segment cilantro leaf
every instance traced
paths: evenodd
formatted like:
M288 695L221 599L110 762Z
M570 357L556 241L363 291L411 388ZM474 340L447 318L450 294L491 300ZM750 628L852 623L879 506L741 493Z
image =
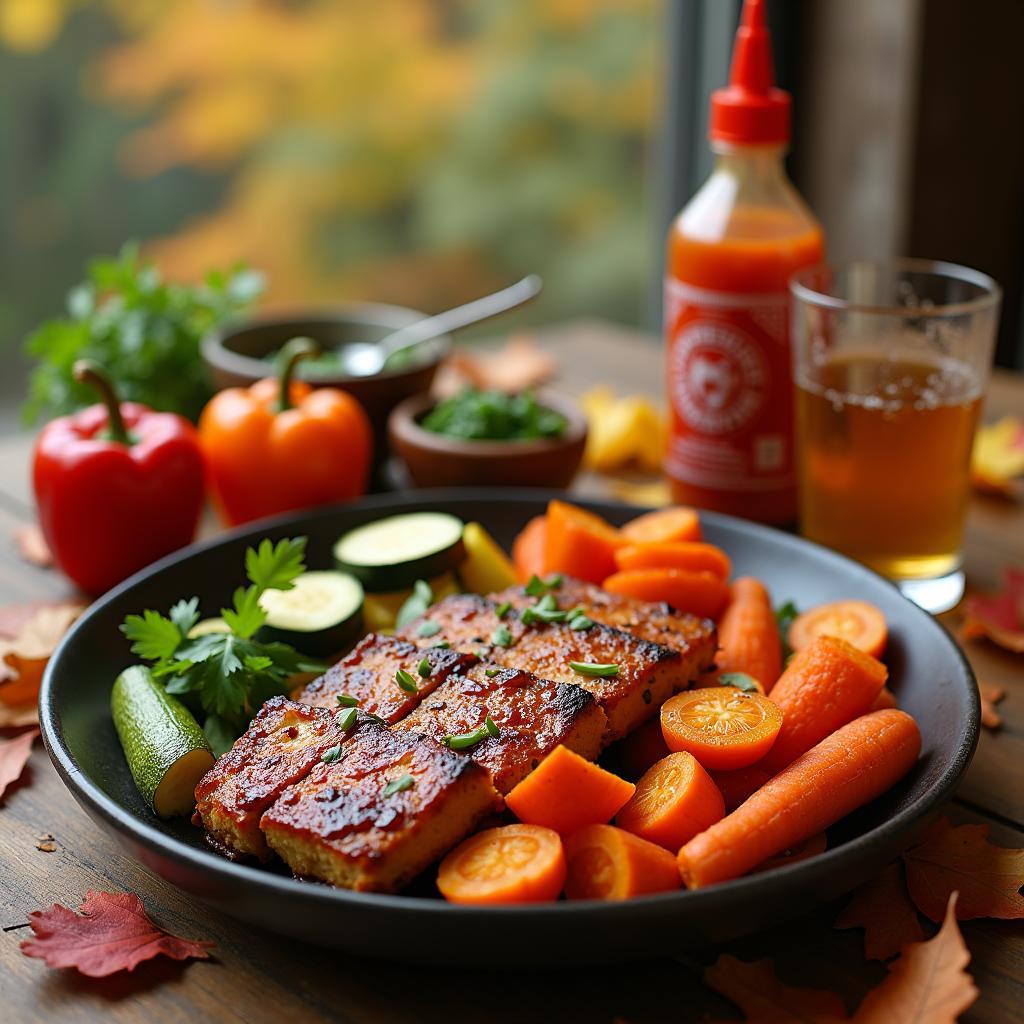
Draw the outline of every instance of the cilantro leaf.
M434 601L434 597L430 584L423 580L417 580L414 584L412 594L408 597L399 610L396 617L396 627L401 628L409 624L424 614Z
M178 629L182 637L186 637L199 620L198 597L194 597L189 600L180 600L173 605L169 612L169 617Z
M233 730L227 721L219 715L209 714L203 724L203 731L215 755L219 756L231 748L235 737Z
M232 632L247 639L253 636L266 621L266 614L258 603L261 591L256 585L246 588L237 588L233 596L233 609L222 609L221 614Z
M257 549L249 548L246 553L246 573L253 585L261 590L273 589L282 590L292 589L295 578L305 570L304 559L307 540L304 536L291 539L283 539L275 545L268 539L262 540Z
M132 643L131 649L132 653L146 660L161 662L170 660L184 637L175 622L153 610L147 609L141 615L128 615L120 628L122 632Z
M794 602L789 600L775 609L775 616L780 636L782 647L783 662L787 662L793 652L788 642L788 634L791 624L799 616L799 611Z

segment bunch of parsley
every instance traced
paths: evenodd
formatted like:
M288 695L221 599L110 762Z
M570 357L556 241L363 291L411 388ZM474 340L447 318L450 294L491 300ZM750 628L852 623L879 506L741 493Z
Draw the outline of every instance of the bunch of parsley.
M168 692L180 696L192 710L205 712L204 731L218 755L228 748L267 698L285 692L287 679L298 672L321 671L323 667L312 663L284 642L261 642L257 635L267 618L259 602L264 590L291 590L295 580L304 570L305 538L280 540L275 546L268 538L246 551L245 566L251 585L235 589L231 607L220 612L230 632L214 632L191 638L189 634L200 619L198 597L178 601L165 616L153 610L127 616L120 630L132 641L131 652L151 664L154 677L163 680Z
M71 290L68 297L68 315L45 322L26 340L26 350L37 362L30 379L28 400L23 410L26 421L67 413L97 400L94 391L73 379L72 368L77 358L90 358L104 368L117 387L121 399L140 402L158 410L175 411L195 421L213 391L200 355L200 342L208 332L247 311L263 292L264 280L259 273L239 267L228 272L212 271L197 286L164 282L156 266L141 259L136 245L128 244L116 259L99 259L90 264L86 280Z

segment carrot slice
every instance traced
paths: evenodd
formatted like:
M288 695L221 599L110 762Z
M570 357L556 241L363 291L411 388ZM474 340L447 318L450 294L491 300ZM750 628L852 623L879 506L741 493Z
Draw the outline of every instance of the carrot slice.
M827 838L825 832L820 832L807 839L793 845L780 853L769 858L752 870L760 872L782 867L805 860L823 853L827 846Z
M551 901L557 899L565 883L566 863L560 836L550 829L526 824L514 824L485 830L469 837L447 855L440 864L437 881L439 891L449 902L484 905Z
M613 826L598 824L581 829L568 838L565 844L567 861L566 896L570 899L622 900L646 894L679 889L679 874L674 855L663 848Z
M719 622L718 633L719 650L716 656L717 668L724 672L744 672L763 684L765 692L770 693L782 670L781 640L770 597L764 585L754 577L739 577L730 586L730 601Z
M702 540L698 513L695 509L683 506L672 506L643 514L631 520L622 527L622 533L626 540L634 544L639 544L681 541L698 541Z
M637 784L635 793L616 816L616 825L631 833L674 852L695 835L723 817L725 812L722 795L708 774L691 754L684 752L673 752L658 762L644 774Z
M726 810L730 812L736 809L772 777L756 764L747 767L731 771L713 771L709 774L723 797Z
M530 520L513 542L512 557L519 580L525 583L534 575L541 575L544 570L544 554L546 543L547 520L545 516L537 516Z
M684 692L669 699L661 708L661 722L664 739L671 751L689 751L706 769L731 770L745 767L759 761L771 748L782 726L783 716L777 705L767 698L755 693L746 693L731 687L717 687Z
M545 826L565 835L586 825L609 821L634 793L635 786L559 744L535 770L511 790L505 798L507 807L523 822Z
M548 506L544 563L544 573L562 573L597 584L615 570L614 553L623 542L618 530L593 513L562 501L554 500Z
M842 639L873 657L881 657L888 639L887 625L883 613L875 606L865 601L849 599L819 606L797 616L790 625L787 637L790 647L794 650L800 650L810 645L818 636L828 636Z
M679 850L678 863L682 879L692 889L737 878L772 856L809 838L888 790L913 767L920 751L921 737L913 718L897 709L870 713L840 728L768 782L736 810L688 842Z
M713 545L699 542L659 542L642 544L630 544L618 550L614 556L619 570L647 569L651 568L680 569L697 572L708 571L724 580L731 574L731 560L723 550Z
M887 686L883 686L869 710L872 711L898 707L897 699L893 693Z
M656 763L670 753L663 737L659 718L655 717L645 722L613 747L609 753L614 753L618 764L627 777L637 779Z
M680 569L637 569L617 572L606 577L602 585L608 592L652 602L666 602L680 611L713 618L720 614L728 599L728 588L723 579L707 571L694 572Z
M819 637L809 646L795 654L772 691L771 698L781 708L784 720L777 740L761 766L771 774L775 774L838 728L867 712L877 697L887 678L887 670L882 663L842 640L829 637Z

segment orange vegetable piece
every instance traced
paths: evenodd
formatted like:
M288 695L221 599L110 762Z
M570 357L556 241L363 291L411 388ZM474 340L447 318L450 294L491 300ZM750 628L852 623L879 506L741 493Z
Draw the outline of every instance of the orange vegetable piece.
M679 611L692 613L704 617L716 618L726 605L728 598L728 588L723 579L707 571L694 572L680 569L637 569L617 572L604 578L603 587L609 592L645 601L666 602Z
M469 837L447 855L440 864L437 880L438 889L447 901L456 903L485 905L552 901L558 897L565 883L566 863L560 836L550 829L528 824L515 824L485 830Z
M887 686L883 686L875 700L869 709L871 711L898 707L898 703L894 694Z
M802 861L818 855L824 852L827 846L827 838L825 832L820 832L802 841L767 859L753 870L759 872L770 870Z
M674 855L659 846L611 825L597 824L582 828L567 839L565 845L567 863L566 896L570 899L622 900L651 893L673 891L679 888L679 875Z
M663 738L659 717L654 717L646 721L612 748L619 764L629 778L639 778L658 761L670 753Z
M726 810L731 812L743 803L772 777L756 764L747 767L731 771L711 771L710 775L723 797Z
M761 767L774 775L831 733L869 710L886 681L887 669L882 663L842 640L829 637L819 637L809 646L795 654L772 691L771 698L782 710L784 721L777 740Z
M698 513L695 509L683 506L672 506L643 514L626 523L621 530L623 536L630 544L642 544L681 541L700 541L702 538Z
M506 795L506 805L523 822L544 826L566 835L586 825L609 821L630 798L635 790L634 784L618 777L559 744L538 767Z
M695 572L708 571L724 580L731 574L731 561L726 553L716 546L707 543L678 541L640 544L630 544L618 550L614 556L619 570L647 569L651 568L682 569Z
M691 754L684 752L673 752L658 762L644 774L637 784L635 794L618 813L615 823L622 829L674 852L695 835L725 816L725 807L721 794L708 774Z
M513 542L512 557L519 580L525 584L533 575L540 576L544 571L544 555L546 543L547 520L545 516L537 516L530 520Z
M688 888L697 888L739 877L769 858L805 840L887 791L913 767L920 751L921 735L913 718L899 710L881 710L861 717L837 730L760 788L741 806L684 845L677 854L680 873Z
M837 637L844 640L873 657L880 658L885 648L888 637L887 625L883 613L875 606L865 601L848 599L819 606L801 614L791 623L787 636L790 647L796 651L806 648L819 636Z
M754 577L740 577L730 585L730 602L719 620L718 631L719 650L716 656L716 666L723 672L744 672L760 682L766 693L770 693L782 670L781 640L769 594L763 584Z
M598 584L615 570L615 552L623 542L618 530L593 513L565 502L554 500L548 506L543 574L561 573Z
M756 693L746 693L731 687L715 687L684 692L669 699L661 708L661 722L664 739L671 751L689 751L706 769L729 770L743 768L760 760L773 745L782 725L784 715L771 700Z

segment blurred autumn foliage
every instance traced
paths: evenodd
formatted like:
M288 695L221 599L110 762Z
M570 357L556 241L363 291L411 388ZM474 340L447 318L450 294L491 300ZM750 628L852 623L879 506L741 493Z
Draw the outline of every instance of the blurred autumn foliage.
M0 249L13 274L0 277L0 328L4 338L55 312L88 255L113 250L127 237L141 237L171 277L194 279L210 266L244 261L269 273L271 304L364 298L437 310L536 270L548 284L534 317L549 319L585 313L637 320L647 294L654 253L648 197L648 144L656 117L661 4L656 0L161 0L0 0L0 116L5 116L5 151L16 154L0 174L0 206L12 226Z

